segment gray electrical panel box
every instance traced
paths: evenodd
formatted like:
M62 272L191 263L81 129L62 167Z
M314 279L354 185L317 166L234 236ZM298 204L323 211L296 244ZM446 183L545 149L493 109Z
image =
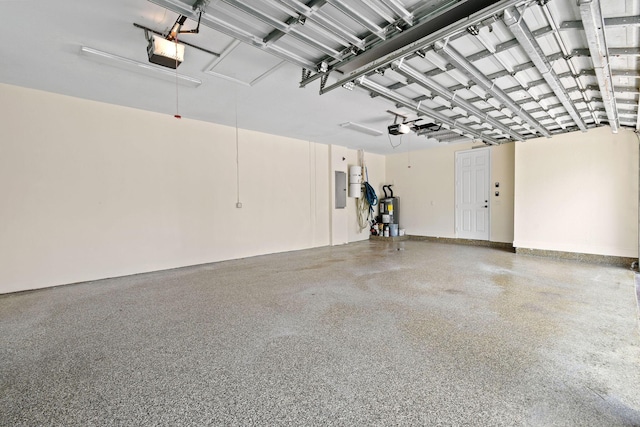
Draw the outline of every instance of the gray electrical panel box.
M339 171L335 171L335 209L344 209L346 206L347 194L347 190L346 173Z

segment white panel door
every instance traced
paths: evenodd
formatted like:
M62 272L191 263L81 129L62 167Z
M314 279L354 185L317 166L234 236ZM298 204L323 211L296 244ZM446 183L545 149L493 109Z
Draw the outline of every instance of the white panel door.
M456 163L455 168L456 179L455 200L455 215L456 237L465 239L484 240L489 240L490 210L489 206L490 176L490 148L484 148L457 152L455 158Z

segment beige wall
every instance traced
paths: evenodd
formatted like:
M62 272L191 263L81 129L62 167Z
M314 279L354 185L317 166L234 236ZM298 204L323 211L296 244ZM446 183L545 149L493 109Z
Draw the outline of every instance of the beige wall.
M512 243L514 236L514 190L515 146L514 142L491 147L491 182L490 193L491 206L490 240L496 242ZM497 188L494 186L497 181L501 185ZM499 196L494 195L496 191L499 191Z
M556 136L551 139L538 139L516 144L515 161L515 247L617 256L638 257L638 141L631 131L625 130L613 135L607 126L583 133L579 132Z
M276 252L351 242L368 239L368 230L358 231L354 198L347 198L347 209L333 210L333 172L358 163L357 151L243 130L239 131L239 193L243 208L237 209L235 129L221 126L5 85L0 85L2 125L0 136L0 293L43 287ZM491 241L512 242L518 247L634 257L638 255L638 143L631 131L613 135L605 128L492 148L491 183L500 182L500 197L491 196ZM386 156L365 153L370 183L382 197L381 184L392 183L401 201L400 226L413 235L454 237L454 152L472 147L468 143Z
M335 184L335 171L341 171L346 173L348 188L349 170L350 166L359 164L358 157L358 151L345 148L341 146L330 145L331 171L331 225L331 244L336 245L345 244L351 242L366 240L370 237L369 227L361 232L358 225L356 198L351 197L347 197L347 204L345 209L336 209L335 206L334 188ZM377 192L385 182L385 156L365 152L364 156L365 164L368 170L369 183ZM363 171L363 179L367 179L366 178Z
M239 131L240 210L236 208L236 145L234 128L142 111L0 84L2 126L0 135L0 293L37 288L269 253L330 245L331 200L330 155L329 146L243 130ZM347 237L352 232L349 217L342 218ZM377 163L385 164L383 156L373 156Z
M331 245L338 245L348 243L348 222L348 208L336 208L335 199L335 171L344 172L348 176L348 162L347 164L348 149L342 146L330 145L330 177L331 181L330 190L331 216Z
M400 227L405 229L408 235L455 238L455 152L470 149L473 144L454 144L408 153L403 153L387 156L387 180L394 185L394 194L400 197ZM491 182L500 182L500 197L493 196L495 190L492 186L491 211L491 227L490 240L500 242L513 242L513 176L514 152L513 143L491 147Z

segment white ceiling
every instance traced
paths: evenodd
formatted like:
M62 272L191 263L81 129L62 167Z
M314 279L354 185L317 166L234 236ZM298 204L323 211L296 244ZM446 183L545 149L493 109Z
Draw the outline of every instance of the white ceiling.
M168 121L176 113L187 118L234 126L249 129L322 143L335 144L382 154L431 147L447 143L447 135L433 133L439 140L415 134L389 136L385 130L395 119L387 110L400 112L412 120L425 117L415 123L436 122L468 135L471 130L487 141L507 142L516 134L525 139L541 134L526 123L526 114L551 134L576 130L577 122L544 77L521 43L508 44L516 37L502 16L502 5L515 7L549 61L586 128L610 123L604 103L576 0L497 2L491 14L479 12L463 24L448 26L418 48L414 42L396 58L456 96L444 97L407 76L396 62L379 62L373 54L395 50L384 47L418 29L420 23L429 22L438 7L452 7L465 1L339 0L304 2L316 6L305 24L291 24L290 8L293 0L214 0L203 4L208 23L217 22L218 31L201 24L200 34L180 34L179 40L213 52L207 53L189 46L177 73L201 80L199 87L177 85L173 75L159 77L81 52L83 46L147 64L145 31L134 24L166 34L179 14L146 0L0 0L4 39L0 46L0 82L167 114ZM603 18L626 18L625 23L606 21L606 35L621 128L635 127L638 120L638 89L640 82L640 3L636 0L601 0ZM451 58L432 48L435 41L447 41L497 87L518 105L518 111L508 106L457 66L451 67ZM343 31L361 39L366 49L351 53L345 43L329 36L317 23L321 17L341 24ZM315 79L315 66L324 60L330 66L325 88L337 87L320 95L321 79ZM384 132L382 136L372 136L339 126L349 121ZM357 18L364 19L385 31L385 43ZM153 0L183 7L189 12L194 0ZM272 44L261 42L283 26L288 30L279 35ZM310 82L300 89L304 64L308 64ZM354 91L339 87L346 79L357 83ZM466 27L476 23L478 35L471 35ZM182 29L195 28L196 22L189 18ZM353 9L356 17L344 15L344 5ZM416 18L411 28L408 15L402 16L402 9ZM486 115L480 120L465 105ZM229 34L263 48L237 42ZM327 48L325 52L313 47L320 44ZM559 28L554 32L549 19ZM393 30L400 23L404 31ZM380 67L366 67L372 61Z

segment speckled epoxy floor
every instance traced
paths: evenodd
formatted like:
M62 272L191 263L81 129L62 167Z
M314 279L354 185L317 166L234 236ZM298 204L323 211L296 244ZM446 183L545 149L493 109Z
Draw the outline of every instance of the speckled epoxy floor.
M464 425L597 426L640 425L640 344L633 274L630 270L517 255L496 249L411 241L392 244L363 242L344 246L272 255L3 296L0 300L0 426L29 425L224 425Z

